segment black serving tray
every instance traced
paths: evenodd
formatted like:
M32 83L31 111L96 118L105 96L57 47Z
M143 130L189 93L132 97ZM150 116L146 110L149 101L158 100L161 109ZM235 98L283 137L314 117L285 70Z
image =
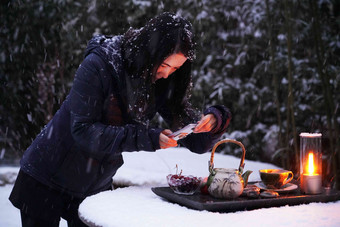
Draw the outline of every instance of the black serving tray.
M187 207L192 209L199 210L205 210L215 212L230 212L250 210L261 208L278 207L280 206L291 205L307 204L313 202L329 202L333 201L340 200L340 191L329 189L323 189L323 193L315 195L310 195L300 194L300 188L290 193L279 194L281 195L276 198L262 198L252 199L245 197L241 196L237 198L232 200L228 200L216 199L209 195L205 195L197 192L193 195L180 195L175 193L168 187L155 187L150 189L157 195L167 200Z

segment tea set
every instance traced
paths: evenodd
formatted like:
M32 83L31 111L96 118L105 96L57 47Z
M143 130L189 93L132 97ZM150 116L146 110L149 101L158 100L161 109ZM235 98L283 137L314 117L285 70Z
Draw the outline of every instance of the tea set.
M278 197L279 193L292 191L298 188L297 185L290 183L294 175L291 171L280 169L265 169L259 170L260 177L262 181L251 185L247 185L249 175L254 171L248 170L243 173L245 163L244 163L246 151L244 145L239 141L231 139L225 139L216 143L213 148L209 162L209 175L206 180L200 184L201 193L207 193L213 197L219 199L234 199L240 196L245 196L249 198L259 198L257 197L273 198ZM238 169L230 168L214 168L214 156L216 148L223 143L232 143L242 147L242 155ZM174 185L168 181L171 188L178 194L186 194L174 189ZM197 189L195 188L188 193L187 194L192 195L199 188L197 185ZM182 183L190 182L191 176L187 176L185 181Z

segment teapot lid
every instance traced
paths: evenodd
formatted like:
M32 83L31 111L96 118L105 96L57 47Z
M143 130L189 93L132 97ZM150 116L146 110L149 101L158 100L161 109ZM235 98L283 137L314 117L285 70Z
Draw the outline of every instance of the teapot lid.
M214 168L214 171L217 172L226 172L227 173L231 172L235 173L236 171L236 173L240 171L239 170L234 168Z

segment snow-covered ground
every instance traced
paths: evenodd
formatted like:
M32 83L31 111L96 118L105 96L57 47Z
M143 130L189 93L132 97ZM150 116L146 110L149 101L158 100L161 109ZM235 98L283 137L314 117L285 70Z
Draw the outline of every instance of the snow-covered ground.
M7 185L0 187L0 207L1 211L0 212L0 226L3 227L7 226L10 227L14 227L19 226L21 225L20 218L20 214L19 210L12 206L12 205L8 199L10 193L13 185Z
M284 227L291 226L330 226L335 227L340 225L340 201L329 203L314 203L306 205L292 206L286 206L278 208L270 208L226 214L192 210L176 204L170 203L154 194L150 188L154 186L166 186L166 175L177 172L174 166L178 165L185 175L190 174L203 177L208 175L208 161L210 157L210 153L199 155L182 148L173 148L154 152L142 152L124 153L125 163L113 178L115 183L135 185L127 188L121 188L114 191L103 192L88 198L81 204L81 211L88 219L104 226L116 226L120 227L129 226L198 226L280 226ZM20 212L9 203L8 198L12 185L0 186L0 226L9 227L20 226ZM227 155L215 154L214 162L215 167L232 168L238 168L240 159ZM265 168L277 168L271 164L245 160L245 170L253 170L249 181L260 180L258 170ZM8 168L0 168L0 172L8 171ZM60 226L68 226L63 219ZM18 171L16 167L10 171Z

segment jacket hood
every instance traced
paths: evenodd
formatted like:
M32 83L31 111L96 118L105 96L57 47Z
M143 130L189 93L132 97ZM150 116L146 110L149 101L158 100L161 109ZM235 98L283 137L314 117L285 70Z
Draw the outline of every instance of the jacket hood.
M113 36L99 35L95 35L88 43L88 45L85 51L84 57L85 57L91 53L94 53L101 57L105 61L109 63L114 69L118 74L122 67L121 43L122 43L123 36Z

